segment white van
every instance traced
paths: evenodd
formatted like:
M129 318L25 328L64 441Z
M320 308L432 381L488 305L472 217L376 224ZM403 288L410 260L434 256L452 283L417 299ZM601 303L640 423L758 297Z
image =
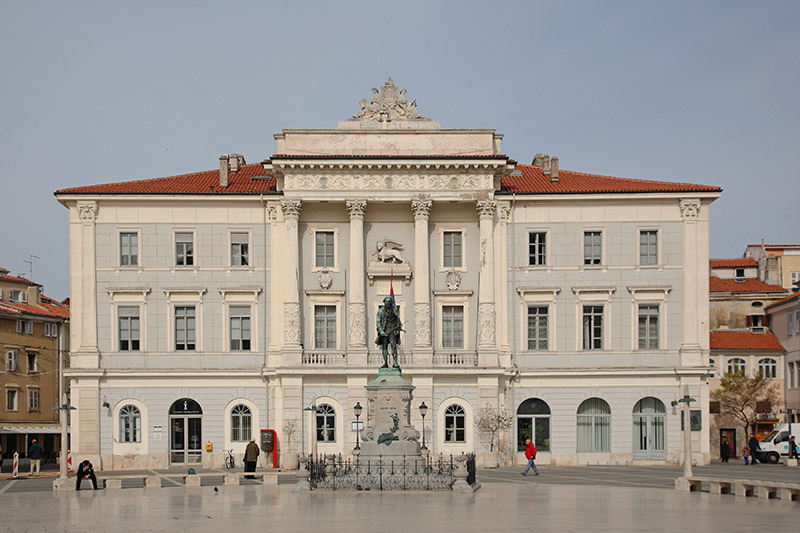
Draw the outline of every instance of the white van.
M793 434L795 438L797 450L800 452L800 447L796 443L800 438L800 423L793 423L791 435L789 432L789 424L784 423L775 427L760 443L761 452L759 460L762 460L772 464L777 464L781 457L789 458L789 437Z

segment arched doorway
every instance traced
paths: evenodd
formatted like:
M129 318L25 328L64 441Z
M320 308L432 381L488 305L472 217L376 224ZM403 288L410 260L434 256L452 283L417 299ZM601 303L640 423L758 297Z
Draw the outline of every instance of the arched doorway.
M182 398L173 403L169 410L170 426L170 464L179 464L200 463L202 454L202 409L196 401L188 398Z
M647 397L642 399L634 406L633 415L633 433L634 447L633 454L635 460L665 460L665 432L666 410L664 404L656 398Z
M530 438L534 443L538 452L550 452L550 419L551 411L548 404L539 398L529 398L520 404L517 410L517 451L524 451L526 447L526 439Z

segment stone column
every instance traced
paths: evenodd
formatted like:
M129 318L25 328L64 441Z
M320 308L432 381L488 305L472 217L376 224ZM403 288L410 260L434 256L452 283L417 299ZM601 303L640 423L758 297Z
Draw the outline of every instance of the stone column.
M508 291L503 289L508 288L508 264L507 260L508 254L508 228L511 216L511 206L509 202L498 202L497 206L499 218L498 240L496 244L498 263L497 281L496 288L500 287L496 295L496 306L500 309L508 309ZM498 332L497 342L501 355L500 365L506 367L511 366L511 360L509 334L509 318L508 313L500 313L497 326Z
M414 304L414 328L415 332L414 347L431 350L431 311L429 270L430 272L429 255L429 217L432 201L428 200L415 200L410 204L415 218L415 225Z
M286 347L299 347L301 343L301 323L299 289L299 246L298 221L302 205L300 200L285 200L280 202L283 215L287 239L286 272L284 299L284 338Z
M702 266L708 264L708 254L703 252L707 247L707 243L700 242L698 223L700 212L700 201L696 199L680 200L681 215L683 222L684 264L683 273L683 336L681 350L687 352L694 352L698 353L701 351L700 332L702 319L698 312L700 305L699 295L701 282L707 285L707 270ZM702 278L697 274L702 273Z
M99 364L99 352L97 342L96 245L96 225L98 206L96 202L78 202L76 207L78 216L78 224L72 225L70 238L73 251L71 255L71 291L73 295L73 327L79 333L77 346L73 348L71 365L83 368L97 368Z
M478 348L496 348L496 331L494 285L494 247L493 228L494 216L498 206L495 201L487 200L477 201L477 208L479 216L480 239L479 258L479 294L478 317Z
M350 237L349 294L348 315L349 319L348 336L348 347L366 349L366 307L364 282L365 264L364 219L367 202L363 200L352 200L346 202L346 207L350 217Z

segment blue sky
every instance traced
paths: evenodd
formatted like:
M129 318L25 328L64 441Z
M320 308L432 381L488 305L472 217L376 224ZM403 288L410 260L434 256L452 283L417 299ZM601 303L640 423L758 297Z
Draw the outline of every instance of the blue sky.
M503 151L526 164L537 151L559 156L562 169L629 177L685 181L722 186L726 192L712 207L711 253L715 257L737 257L751 242L798 243L797 157L800 145L800 31L800 2L531 1L281 2L140 1L136 2L7 2L3 4L4 30L0 35L2 192L0 264L15 273L28 273L27 256L35 254L34 277L52 298L68 297L67 211L51 195L58 188L152 177L216 168L221 153L239 152L251 163L273 154L273 134L284 128L329 128L358 111L358 102L390 76L418 102L420 112L450 128L494 128L505 135Z

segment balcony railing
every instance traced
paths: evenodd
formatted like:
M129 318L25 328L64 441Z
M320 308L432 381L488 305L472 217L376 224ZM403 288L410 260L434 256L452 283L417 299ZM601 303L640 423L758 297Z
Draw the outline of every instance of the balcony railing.
M433 366L450 367L457 367L461 368L468 367L474 367L478 365L478 357L476 352L463 350L441 350L434 353L433 358Z
M347 364L346 352L340 351L312 351L310 352L304 352L302 356L302 364L305 366L343 366Z

